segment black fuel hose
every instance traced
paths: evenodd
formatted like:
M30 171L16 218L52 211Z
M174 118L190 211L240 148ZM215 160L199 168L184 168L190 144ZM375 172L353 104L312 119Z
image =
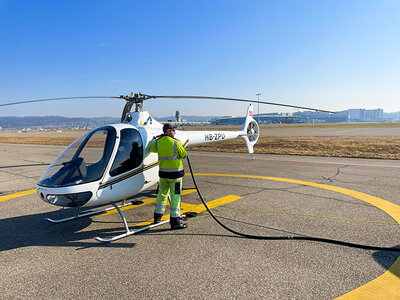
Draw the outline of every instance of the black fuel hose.
M350 247L368 250L383 251L389 251L400 252L400 248L386 247L382 247L360 244L342 241L331 239L314 237L306 236L270 236L254 235L242 233L234 230L228 227L220 221L218 219L210 210L202 196L197 184L191 165L190 160L188 155L187 160L193 182L200 198L205 207L213 219L221 226L225 229L232 233L246 238L264 240L300 240L313 241L333 244Z

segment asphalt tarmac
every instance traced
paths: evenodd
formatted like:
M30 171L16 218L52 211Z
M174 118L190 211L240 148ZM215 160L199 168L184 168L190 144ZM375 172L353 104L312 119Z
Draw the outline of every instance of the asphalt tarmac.
M365 137L378 136L382 137L385 136L400 136L400 127L373 127L375 126L367 127L323 127L325 126L317 127L302 127L300 126L292 128L286 128L284 126L280 127L266 127L262 128L261 133L262 136L355 136L359 137L361 136Z
M326 243L287 239L266 241L241 238L223 229L205 211L187 221L189 228L181 231L170 231L166 225L107 244L98 243L93 237L109 237L123 232L123 225L118 214L98 215L60 224L52 224L44 221L45 217L60 218L72 215L70 210L61 210L42 201L36 193L13 198L14 193L35 189L37 181L48 165L65 147L52 146L0 144L0 294L2 299L111 299L260 299L333 299L343 295L375 298L374 293L395 299L400 297L398 286L400 281L399 252L365 250ZM310 236L384 247L399 247L400 185L400 161L267 155L258 155L197 152L189 152L200 189L207 202L232 195L234 200L212 209L222 222L238 231L271 237ZM130 208L124 211L129 227L152 219L153 204ZM183 203L197 205L200 201L196 193L189 191L183 198ZM153 189L135 198L141 201L155 196ZM184 188L189 190L195 187L187 175L184 179Z

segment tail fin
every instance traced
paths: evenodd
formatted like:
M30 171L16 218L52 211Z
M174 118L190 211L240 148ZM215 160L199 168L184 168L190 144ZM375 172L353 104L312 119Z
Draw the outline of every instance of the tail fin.
M259 128L258 123L254 120L253 115L253 106L251 103L248 108L246 117L245 122L240 130L244 133L240 134L245 141L248 151L250 154L254 152L253 147L259 139Z

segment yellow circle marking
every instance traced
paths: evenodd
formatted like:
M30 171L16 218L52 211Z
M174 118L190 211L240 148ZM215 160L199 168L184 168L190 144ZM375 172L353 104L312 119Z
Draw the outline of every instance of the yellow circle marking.
M400 299L400 256L391 267L383 274L375 279L344 295L337 298L342 300L347 299ZM196 173L195 176L213 176L226 177L249 178L285 182L315 187L336 192L353 197L368 203L382 210L394 219L400 224L400 206L374 196L344 188L322 184L298 180L282 178L251 175L223 174L209 173Z

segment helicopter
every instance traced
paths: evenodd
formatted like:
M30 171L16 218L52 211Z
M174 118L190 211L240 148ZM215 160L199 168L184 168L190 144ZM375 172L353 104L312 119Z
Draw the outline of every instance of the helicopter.
M236 101L276 105L332 113L331 111L292 105L247 99L198 96L153 96L140 93L132 93L128 95L114 96L96 96L53 98L15 102L0 105L3 106L38 102L77 99L113 98L126 100L120 123L107 125L91 130L80 137L65 149L50 165L40 178L37 184L37 193L42 200L52 205L77 209L73 216L61 219L54 219L46 218L45 220L52 223L60 223L100 213L115 208L121 216L125 229L125 233L109 238L94 237L101 242L110 242L168 222L168 220L130 231L125 217L120 208L130 204L125 200L155 186L158 182L158 157L156 153L151 153L148 149L150 145L162 132L163 124L154 119L148 112L143 110L143 101L153 99L203 99ZM245 117L245 121L239 131L224 131L220 130L208 131L184 131L176 130L175 138L180 140L184 147L202 144L218 142L239 138L243 139L250 154L254 152L254 146L258 141L260 134L259 125L253 117L253 105L249 104ZM81 212L82 209L111 205L112 207L96 210ZM136 109L131 111L134 104Z

